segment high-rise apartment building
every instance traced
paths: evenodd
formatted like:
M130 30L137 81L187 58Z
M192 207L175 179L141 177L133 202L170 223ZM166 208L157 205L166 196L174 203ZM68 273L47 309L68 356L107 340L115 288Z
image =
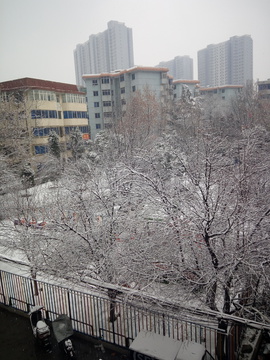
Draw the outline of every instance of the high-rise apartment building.
M138 66L129 69L107 73L84 75L83 77L86 84L89 120L91 131L91 137L93 140L98 132L105 129L111 128L114 122L120 119L125 112L126 108L128 102L136 91L144 91L146 88L154 94L161 103L167 103L171 95L171 79L167 73L169 68L145 67L136 67Z
M207 48L198 51L198 79L203 87L208 86L213 87L227 85L246 85L246 83L253 80L253 42L250 35L246 35L242 36L236 36L232 37L227 41L217 44L208 45Z
M84 82L82 78L83 74L98 74L104 72L110 72L115 70L131 68L134 65L133 42L132 29L125 26L126 24L115 21L110 21L108 24L108 28L104 32L92 35L89 38L85 43L77 45L74 51L74 56L76 80L76 84L80 86L84 86Z
M158 67L167 67L169 70L169 74L176 80L193 80L193 59L186 55L184 56L178 56L173 59L168 61L164 61L159 63Z

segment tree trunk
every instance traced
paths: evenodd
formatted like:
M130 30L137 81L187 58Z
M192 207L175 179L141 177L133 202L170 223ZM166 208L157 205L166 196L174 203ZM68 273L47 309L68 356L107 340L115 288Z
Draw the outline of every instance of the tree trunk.
M207 290L206 299L206 303L209 307L211 310L218 311L215 301L217 288L217 284L216 280L212 281L212 282Z
M120 314L116 314L116 302L115 300L117 296L120 293L116 290L114 290L108 289L108 295L110 299L110 303L109 318L109 322L113 323L117 318L119 315Z

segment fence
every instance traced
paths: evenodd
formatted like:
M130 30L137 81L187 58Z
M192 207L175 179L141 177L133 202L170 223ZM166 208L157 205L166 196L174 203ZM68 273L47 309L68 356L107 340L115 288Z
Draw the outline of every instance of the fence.
M17 309L28 313L32 305L43 305L46 310L46 318L52 322L59 314L67 314L71 319L74 330L101 340L123 347L128 348L130 344L135 338L140 330L149 330L179 340L192 340L204 344L208 352L212 355L214 359L227 359L227 353L231 354L229 359L234 360L234 349L238 346L235 342L235 335L233 335L233 351L231 343L222 331L200 324L180 319L174 316L110 298L101 297L79 291L14 274L0 270L0 303L11 306ZM112 310L113 310L115 318L111 321Z

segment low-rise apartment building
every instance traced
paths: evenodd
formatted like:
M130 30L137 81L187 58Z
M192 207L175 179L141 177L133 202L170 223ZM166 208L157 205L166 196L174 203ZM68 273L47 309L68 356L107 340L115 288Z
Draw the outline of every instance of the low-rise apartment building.
M202 96L214 96L222 100L226 100L227 101L233 97L234 97L242 91L243 87L242 85L223 85L225 86L211 87L205 87L199 88L199 94Z
M260 99L269 100L270 98L270 79L263 81L259 81L257 82L258 94Z
M70 132L78 127L81 132L84 139L90 138L85 91L78 89L76 85L37 79L29 78L23 78L0 83L0 93L1 101L8 101L13 96L26 104L24 108L26 122L31 139L30 144L30 154L33 156L40 156L44 154L48 151L48 136L53 129L59 136L62 147L62 157L69 157L68 145Z
M89 120L91 131L91 138L94 139L97 133L102 130L111 127L114 121L121 118L124 113L128 102L136 91L143 91L147 89L152 92L160 103L165 103L172 98L172 80L168 75L168 68L146 67L137 66L129 69L116 71L107 73L84 75L83 78L86 84Z
M181 99L184 89L188 89L189 90L192 97L196 97L198 95L199 89L199 81L197 80L173 80L172 84L173 86L173 92L174 100Z

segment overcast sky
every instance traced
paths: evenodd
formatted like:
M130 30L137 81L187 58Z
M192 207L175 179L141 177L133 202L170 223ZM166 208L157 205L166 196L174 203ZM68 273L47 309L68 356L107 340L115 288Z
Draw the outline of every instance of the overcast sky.
M216 44L227 40L232 36L251 35L253 41L254 79L265 80L270 78L270 0L45 0L0 0L0 82L19 78L28 77L75 84L75 76L73 52L77 44L86 42L90 35L102 32L107 29L107 23L111 20L122 22L133 30L133 41L135 65L154 66L160 62L170 60L177 56L189 55L194 60L194 78L197 79L197 51L204 48L210 44Z

